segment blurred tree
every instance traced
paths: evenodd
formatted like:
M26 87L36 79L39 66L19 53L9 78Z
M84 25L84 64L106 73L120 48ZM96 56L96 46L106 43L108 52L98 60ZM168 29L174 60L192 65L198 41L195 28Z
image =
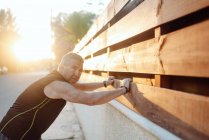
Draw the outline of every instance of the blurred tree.
M18 38L19 36L16 29L15 20L15 16L14 18L10 11L11 10L8 10L0 9L0 66L5 66L9 68L9 70L13 70L12 71L16 68L14 68L15 60L12 49L11 48L12 46Z
M76 44L77 44L86 33L93 22L93 20L96 16L95 14L88 12L81 11L79 12L75 12L71 14L67 14L61 13L56 17L52 19L52 28L54 35L54 42L53 47L52 49L56 57L57 62L59 62L62 56L66 53L73 50L75 45Z
M78 43L86 33L92 24L93 23L93 19L97 16L95 14L87 12L82 11L80 12L75 12L70 15L64 19L64 26L69 32L74 34L75 37L73 39L75 40L72 40L74 44Z

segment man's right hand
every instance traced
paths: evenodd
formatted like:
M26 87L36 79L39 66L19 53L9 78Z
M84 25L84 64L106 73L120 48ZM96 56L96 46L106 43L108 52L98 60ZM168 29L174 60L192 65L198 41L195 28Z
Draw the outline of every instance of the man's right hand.
M124 80L123 78L122 85L120 85L126 87L128 92L130 92L130 90L131 86L130 88L132 80L131 78L125 78Z

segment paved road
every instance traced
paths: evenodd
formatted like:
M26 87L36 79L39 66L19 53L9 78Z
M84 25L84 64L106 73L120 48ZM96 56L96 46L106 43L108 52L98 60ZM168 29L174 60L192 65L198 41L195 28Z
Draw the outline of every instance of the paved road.
M29 73L11 74L4 75L0 75L0 119L1 121L3 117L9 108L13 103L21 92L28 86L35 81L47 74L47 72L33 72ZM78 121L72 104L68 102L66 106L58 117L48 130L43 134L42 138L46 140L48 139L52 140L59 139L65 140L69 139L80 140L84 140L83 135Z

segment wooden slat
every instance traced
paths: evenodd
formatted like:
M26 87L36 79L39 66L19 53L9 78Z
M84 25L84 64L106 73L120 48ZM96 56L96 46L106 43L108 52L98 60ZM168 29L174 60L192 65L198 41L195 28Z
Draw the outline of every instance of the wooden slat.
M156 85L155 82L156 84L155 80L156 81L155 79L147 78L145 78L133 77L133 82L136 83L141 84L150 85L151 86Z
M161 24L173 20L171 19L176 19L183 16L197 11L198 10L209 6L209 1L207 0L174 0L160 0L163 2L161 2L162 4L157 7L161 7L158 12L158 23Z
M116 15L120 10L121 12L121 10L127 3L131 1L132 0L114 0L114 15ZM113 18L112 16L111 19Z
M100 41L101 42L106 42L103 44L97 44L93 42L91 43L95 45L84 46L86 47L84 48L92 51L89 53L94 53L104 48L115 44L128 39L137 35L143 32L155 27L186 15L209 6L209 1L207 0L174 0L176 1L170 0L163 1L159 0L146 0L139 5L134 9L127 15L107 30L100 34L95 41L96 42ZM87 52L86 55L90 55Z
M107 54L104 54L99 56L86 60L85 61L83 66L84 68L84 70L95 70L95 68L96 66L98 70L104 70L105 68L105 63L109 62L108 61L108 57Z
M106 71L129 72L144 73L157 74L190 76L205 77L209 77L209 54L208 56L209 48L208 46L209 42L209 31L208 33L209 25L209 20L202 22L169 34L161 36L160 40L153 39L135 44L129 47L115 51L110 53L108 59L102 55L91 59L87 59L84 65L84 69L89 70L87 69L96 70ZM104 59L100 59L101 56Z
M155 75L155 86L157 87L170 88L171 88L171 81L169 77L164 75Z
M134 82L140 81L142 84L132 84L132 94L117 98L117 100L136 112L141 114L152 121L184 139L209 139L209 112L209 96L194 95L189 93L166 89L159 87L168 87L166 80L162 80L164 75L174 75L200 77L209 77L209 54L208 56L209 48L208 46L209 42L209 20L187 27L165 35L161 36L160 31L155 34L155 38L129 46L129 47L112 52L107 53L103 50L104 54L85 60L84 69L91 70L91 74L96 73L96 70L109 72L110 71L120 72L156 74L154 79L148 79L148 85L145 79L134 79ZM93 32L82 42L78 50L81 55L85 57L100 51L97 55L101 54L101 50L108 47L111 51L111 46L121 42L127 40L148 30L159 26L164 23L166 23L209 6L209 0L165 0L146 0L119 21L98 36L86 46L84 45L99 31L95 28L99 25L101 29L107 20L102 21L101 18L97 21L96 27L92 28L89 32ZM85 78L85 81L99 81L104 80L104 77L87 74L84 74L81 79Z
M78 52L93 38L95 34L99 31L114 17L130 0L111 0L107 7L103 12L95 21L87 33L82 39L81 42L79 42L76 46L74 50L74 52Z
M106 33L108 32L105 31L101 34L91 42L91 43L86 46L80 51L79 52L80 56L81 54L83 58L84 56L84 58L92 53L96 52L103 49L107 47L106 42L107 44L107 37Z
M97 25L95 24L93 24L88 31L86 35L85 33L85 35L82 39L75 47L73 51L73 52L77 52L76 53L80 51L83 47L85 47L86 44L91 40L93 36L92 35L97 32Z
M182 138L186 139L209 139L209 131L208 127L209 123L209 114L207 111L209 108L209 98L207 97L194 95L182 92L166 89L137 84L138 92L133 92L133 98L131 98L136 105L135 105L138 111L151 120L161 126L173 132ZM207 134L207 138L203 135L201 133ZM195 129L199 131L195 131Z
M115 7L114 9L115 4L114 6L114 0L111 0L107 7L100 16L96 19L97 21L97 31L98 31L104 27L114 16L115 15L114 11Z
M164 75L155 75L155 86L160 87L166 88L170 88L170 78ZM161 34L161 27L159 27L155 29L155 38L158 39L160 38Z
M209 106L209 97L200 96L172 90L166 89L150 86L138 84L132 84L132 94L127 95L125 100L123 96L116 99L131 109L140 113L150 120L172 132L184 139L189 139L193 140L200 139L209 139L209 128L208 130L209 122L209 112L208 114ZM94 75L84 74L81 79L84 77L86 81L100 81L104 79L104 77L96 76Z
M107 46L109 46L124 40L132 37L147 30L160 25L162 24L181 17L203 8L209 6L209 1L207 0L174 0L176 1L170 0L163 1L159 0L147 0L142 3L125 17L115 24L109 29L108 28L107 41ZM185 10L180 10L180 9L184 9Z

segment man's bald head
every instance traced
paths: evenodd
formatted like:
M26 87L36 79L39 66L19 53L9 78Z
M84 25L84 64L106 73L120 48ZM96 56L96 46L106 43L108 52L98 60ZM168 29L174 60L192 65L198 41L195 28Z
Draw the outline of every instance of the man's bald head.
M62 58L61 63L60 61L60 65L64 65L65 66L69 65L69 63L70 63L72 59L80 62L83 64L84 61L82 57L76 53L73 53L72 52L65 54Z
M70 53L72 52L68 53L63 56L61 61L59 65L57 70L65 79L66 80L71 83L74 83L78 81L81 75L83 68L83 62L84 62L83 58L79 55L75 53Z

